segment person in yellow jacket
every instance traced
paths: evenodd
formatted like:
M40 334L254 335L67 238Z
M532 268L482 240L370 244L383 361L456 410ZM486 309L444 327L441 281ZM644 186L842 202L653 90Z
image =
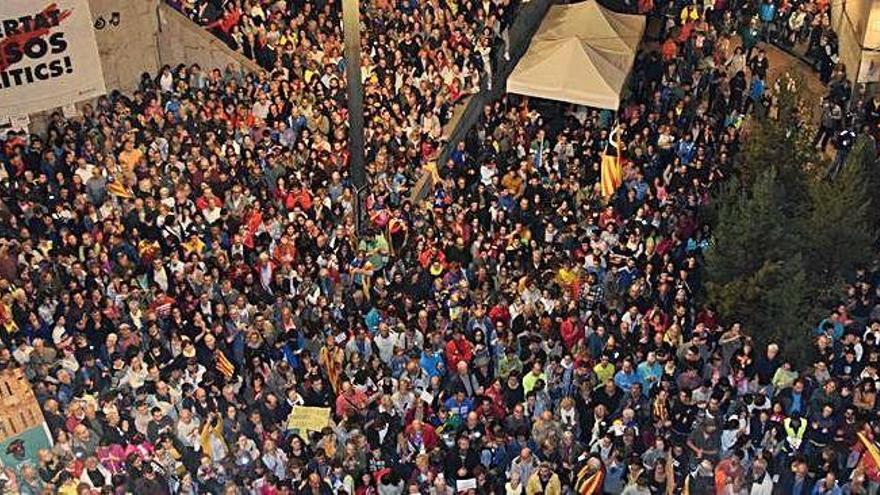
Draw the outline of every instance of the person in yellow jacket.
M82 482L77 478L70 477L61 484L57 489L56 493L59 495L80 495L81 493L90 494L93 492L87 483Z
M12 335L18 331L18 326L13 317L13 313L12 309L14 301L14 298L12 294L5 294L0 301L0 327L5 331L7 335Z
M695 4L691 4L684 7L680 14L681 26L689 23L694 22L700 19L700 13L697 6Z
M545 462L540 465L538 469L529 478L526 487L526 495L561 495L561 483L559 477L551 468L549 464Z
M228 450L222 434L223 426L223 422L219 415L215 413L211 413L203 425L200 434L200 442L203 454L207 456L213 461L218 461L226 457Z

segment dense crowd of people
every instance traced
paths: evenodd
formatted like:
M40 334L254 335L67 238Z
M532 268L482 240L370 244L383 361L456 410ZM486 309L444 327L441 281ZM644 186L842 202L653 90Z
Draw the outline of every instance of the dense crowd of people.
M402 2L396 5L386 1L361 3L363 24L361 68L365 84L368 140L374 140L376 149L389 140L403 143L415 150L434 151L455 105L482 87L491 89L493 57L497 47L508 58L507 33L518 2L510 0L491 0L479 2L469 0L464 2ZM292 92L284 94L287 100L320 102L331 98L327 108L314 109L323 114L345 113L344 85L340 84L345 64L342 54L341 2L259 2L240 0L217 2L204 0L192 2L168 0L171 5L221 38L233 49L252 59L269 72L272 81L293 83Z
M828 47L827 3L786 3L768 18L763 4L639 5L639 11L673 13L658 49L640 53L624 103L617 113L530 101L510 95L486 107L477 125L437 171L438 181L426 202L412 203L409 196L425 164L435 155L449 106L478 83L511 18L511 2L366 4L369 51L364 58L370 191L366 232L354 231L346 147L345 88L337 4L249 1L176 3L177 7L268 69L259 74L181 66L143 77L138 92L103 96L74 119L55 115L45 136L9 133L0 143L2 198L0 220L0 367L25 370L42 407L55 444L0 478L11 493L259 494L567 494L586 476L603 473L594 494L874 494L880 484L876 470L866 469L856 432L872 439L879 430L876 401L880 355L880 269L862 270L814 334L816 354L805 369L780 358L781 341L758 349L750 336L761 329L742 328L700 302L702 253L712 245L701 211L713 187L733 174L744 119L755 113L773 114L779 89L790 82L769 79L769 61L760 42L815 36L817 46ZM849 101L851 89L831 50L818 144L845 147L841 134L880 124L879 100ZM599 188L600 157L617 147L626 161L622 186L608 199ZM329 407L331 420L320 432L291 429L287 420L297 407ZM810 20L791 24L798 11Z

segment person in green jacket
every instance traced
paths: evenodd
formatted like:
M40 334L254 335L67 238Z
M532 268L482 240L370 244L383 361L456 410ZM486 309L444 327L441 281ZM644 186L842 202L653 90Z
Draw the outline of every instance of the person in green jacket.
M524 394L528 394L534 387L537 381L541 380L546 384L546 377L542 370L542 367L540 363L536 361L532 366L532 370L528 373L524 375L522 380L523 384L523 390Z

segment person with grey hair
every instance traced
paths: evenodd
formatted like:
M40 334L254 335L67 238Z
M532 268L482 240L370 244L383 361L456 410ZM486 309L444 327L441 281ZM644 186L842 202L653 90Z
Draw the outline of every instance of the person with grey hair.
M749 491L749 495L772 495L774 487L773 477L767 471L767 462L762 458L758 458L752 463L747 485Z

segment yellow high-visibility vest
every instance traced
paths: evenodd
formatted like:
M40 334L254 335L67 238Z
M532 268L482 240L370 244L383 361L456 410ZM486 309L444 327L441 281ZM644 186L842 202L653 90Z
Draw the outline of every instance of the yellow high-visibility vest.
M783 425L786 435L786 439L793 449L797 450L801 445L807 426L807 420L801 419L798 429L796 431L791 425L791 418L787 418L783 421Z

